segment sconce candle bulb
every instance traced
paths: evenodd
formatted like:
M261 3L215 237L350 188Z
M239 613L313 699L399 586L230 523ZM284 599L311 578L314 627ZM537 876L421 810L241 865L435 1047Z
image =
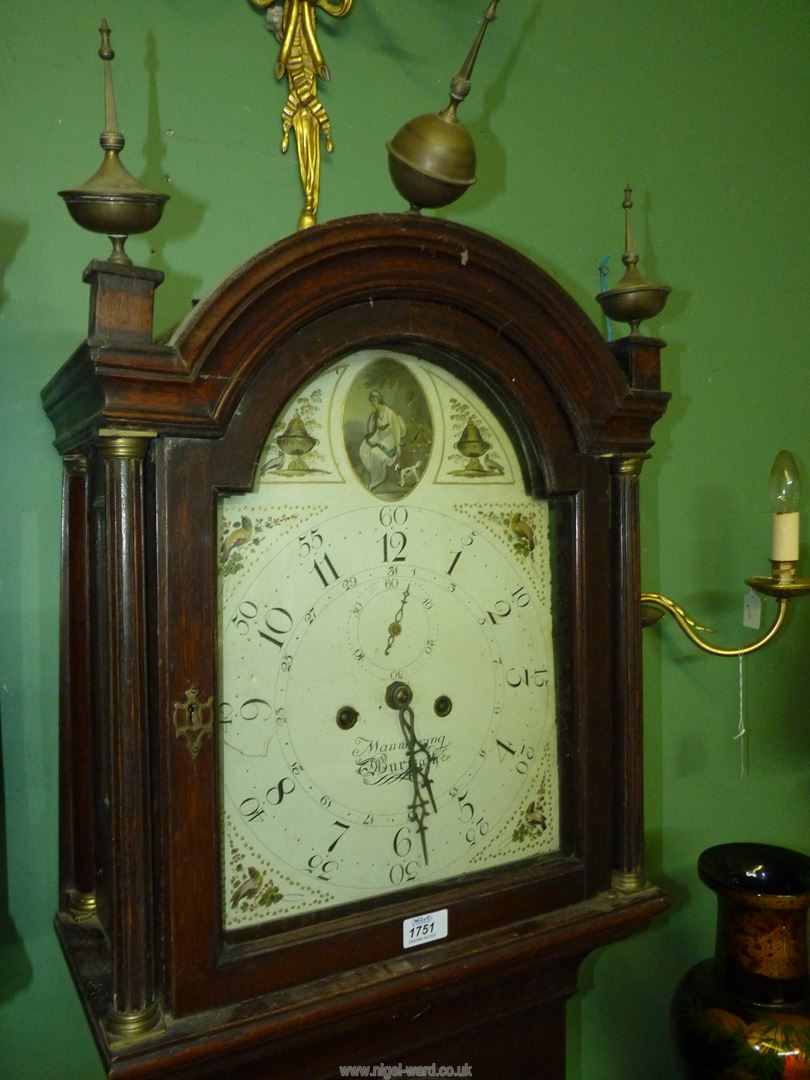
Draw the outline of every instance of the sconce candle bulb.
M712 645L699 636L698 631L710 629L700 625L669 597L656 593L641 593L643 626L650 625L663 614L670 613L688 638L701 650L715 656L743 656L756 651L772 640L783 626L789 601L799 596L810 595L810 579L796 576L799 553L799 509L800 487L798 469L791 455L783 450L777 455L770 474L769 492L773 509L773 537L771 559L771 575L746 578L746 584L757 592L776 600L777 608L772 624L756 641L740 647L725 648Z
M777 455L770 474L769 485L769 492L773 513L772 543L771 560L775 562L796 562L799 557L799 520L800 486L798 469L793 458L789 452L782 450Z

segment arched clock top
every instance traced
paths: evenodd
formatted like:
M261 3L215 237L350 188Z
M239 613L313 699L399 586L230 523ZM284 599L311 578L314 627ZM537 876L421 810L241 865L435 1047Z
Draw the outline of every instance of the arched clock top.
M465 324L472 349L484 328L509 341L547 384L570 425L578 450L588 454L642 451L651 446L649 431L668 400L652 386L634 387L584 311L547 272L492 237L457 224L411 215L378 215L345 219L292 236L257 255L233 274L188 317L173 342L195 379L210 381L220 392L211 399L212 419L223 425L264 360L303 328L337 312L355 310L351 342L356 343L357 323L369 322L369 339L380 334L369 315L375 304L397 302L436 320L430 339L452 314ZM392 327L392 336L411 329L417 341L420 331L406 324ZM340 353L339 342L332 342L334 354Z
M92 288L90 334L42 394L55 427L60 451L78 446L102 427L154 429L159 434L223 435L250 384L280 351L292 349L304 328L333 358L341 353L341 332L355 345L365 334L370 345L447 338L448 351L463 355L457 343L465 339L474 352L488 334L498 335L546 386L579 454L594 455L641 455L651 446L650 430L668 401L658 386L658 340L638 338L607 346L586 314L558 283L532 262L491 237L461 225L410 214L351 217L290 236L243 264L189 314L167 347L151 343L151 302L161 275L138 268L119 268L103 262L91 265L85 276ZM311 349L286 371L282 395L312 374L318 363ZM492 374L520 402L524 393L512 371L493 369Z

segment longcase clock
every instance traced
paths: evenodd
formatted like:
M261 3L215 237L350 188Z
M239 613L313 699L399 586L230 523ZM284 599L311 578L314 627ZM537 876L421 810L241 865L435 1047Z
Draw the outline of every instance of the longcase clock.
M665 895L646 881L642 858L638 480L653 424L667 405L658 381L659 340L634 336L607 346L584 313L548 275L513 250L471 229L410 214L347 219L308 230L259 253L197 306L167 346L152 343L152 299L160 274L107 261L90 264L90 334L42 393L64 463L61 681L61 893L56 928L109 1075L336 1077L340 1063L469 1063L475 1075L564 1075L564 1005L576 987L577 966L591 950L640 929L667 905Z

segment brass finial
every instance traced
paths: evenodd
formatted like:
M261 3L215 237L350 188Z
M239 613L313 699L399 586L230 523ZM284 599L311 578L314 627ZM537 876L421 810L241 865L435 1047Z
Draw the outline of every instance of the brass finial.
M116 55L110 44L110 28L104 18L100 26L101 44L98 53L104 64L105 128L98 140L105 154L101 166L87 182L79 187L59 192L74 220L83 228L108 235L112 243L112 251L108 261L131 266L131 260L124 250L125 241L129 235L148 231L158 223L169 196L149 189L133 177L121 162L119 155L125 144L124 136L119 129L113 88L111 62Z
M451 81L449 103L440 113L422 115L408 121L387 145L390 175L396 188L414 210L444 206L456 201L475 181L476 153L472 138L458 119L457 108L469 93L473 69L487 28L495 18L498 0L490 0L471 48L461 68Z
M106 143L116 136L123 140L118 124L115 100L112 81L112 71L111 62L115 57L115 53L111 46L110 39L110 29L106 19L102 19L99 31L101 38L101 43L98 53L104 64L105 104L105 130L100 137L102 146L106 148Z
M624 190L623 208L625 217L625 250L621 260L626 268L624 276L614 288L599 293L596 298L606 315L611 319L631 324L631 337L639 335L639 323L659 313L663 308L671 290L669 286L652 282L642 277L637 268L639 258L634 248L630 212L633 206L632 190L628 185Z
M632 194L632 187L626 186L624 190L624 198L622 204L624 210L625 224L625 251L622 258L623 262L627 267L638 264L638 256L634 249L630 211L633 207Z

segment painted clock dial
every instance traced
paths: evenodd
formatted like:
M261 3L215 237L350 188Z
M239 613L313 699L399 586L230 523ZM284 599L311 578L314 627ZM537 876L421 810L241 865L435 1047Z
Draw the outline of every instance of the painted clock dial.
M265 440L253 492L221 495L219 502L219 670L224 928L237 929L453 879L559 849L558 773L548 503L526 494L519 446L478 393L457 375L418 355L368 349L345 357L304 386L281 412Z

